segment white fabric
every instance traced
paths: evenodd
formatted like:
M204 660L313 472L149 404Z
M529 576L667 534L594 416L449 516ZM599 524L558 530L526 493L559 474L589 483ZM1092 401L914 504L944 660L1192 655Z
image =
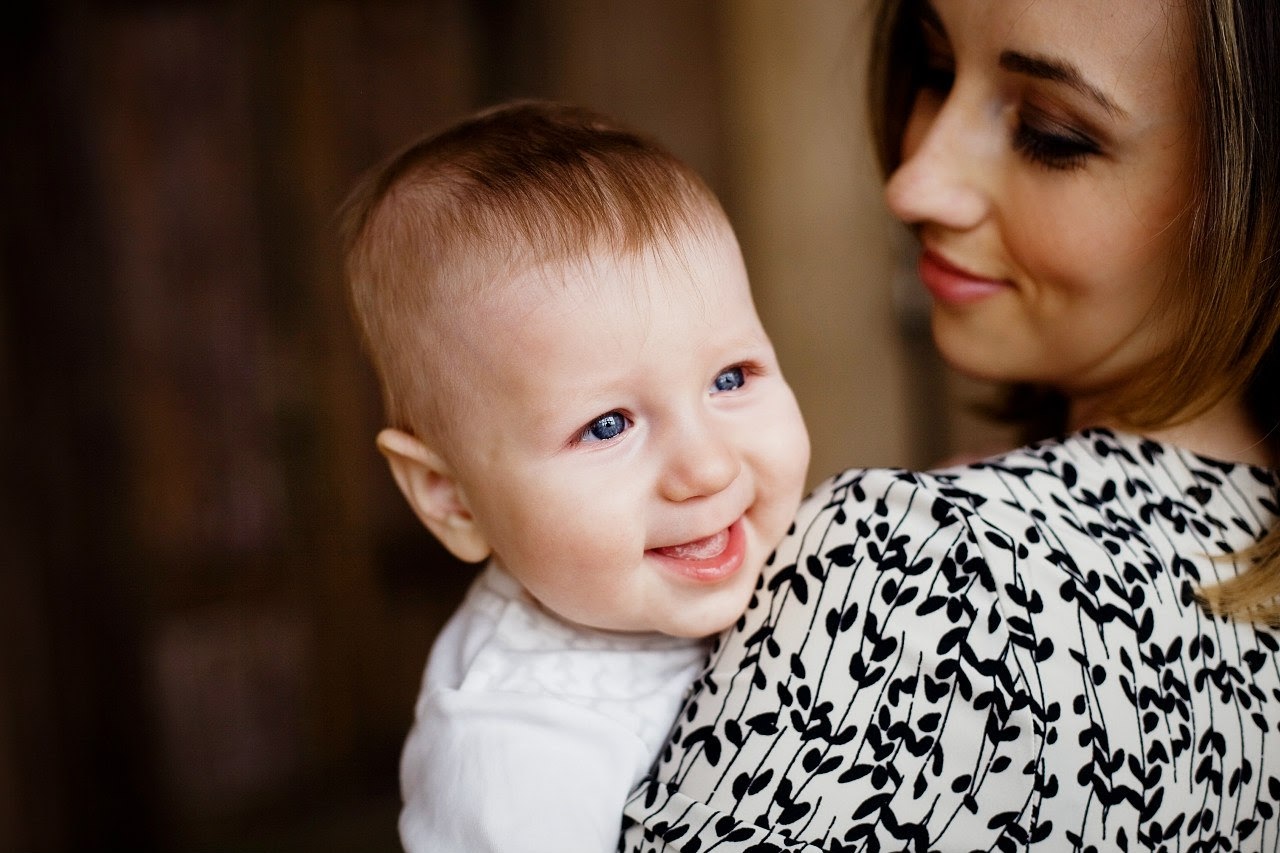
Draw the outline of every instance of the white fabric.
M401 761L401 840L408 853L476 853L480 851L565 853L611 851L617 848L623 802L661 747L684 694L704 660L706 643L655 635L612 634L567 624L538 606L508 574L492 564L479 576L433 647Z

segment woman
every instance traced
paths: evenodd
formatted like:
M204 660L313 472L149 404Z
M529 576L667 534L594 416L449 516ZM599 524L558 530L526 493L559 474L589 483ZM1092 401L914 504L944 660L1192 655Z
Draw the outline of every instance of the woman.
M885 3L879 14L873 100L890 208L920 237L920 277L932 295L934 340L952 367L977 377L1046 389L1064 404L1068 435L966 467L924 474L887 470L848 471L817 489L777 554L754 606L727 636L689 699L651 780L634 795L625 817L627 849L1016 850L1276 850L1280 842L1280 644L1265 626L1280 621L1280 539L1275 468L1280 454L1280 326L1277 90L1280 37L1266 4L1249 0L935 0Z

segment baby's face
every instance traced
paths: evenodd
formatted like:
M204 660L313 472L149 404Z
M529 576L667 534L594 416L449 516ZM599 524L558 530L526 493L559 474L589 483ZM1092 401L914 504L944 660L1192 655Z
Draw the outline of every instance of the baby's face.
M690 240L679 253L665 251L621 259L604 257L532 270L474 317L469 336L475 345L457 354L465 392L450 459L464 495L498 561L546 607L572 622L604 629L702 637L730 625L748 604L764 561L787 529L801 495L810 450L802 418L751 301L745 270L735 241L727 231L711 243Z

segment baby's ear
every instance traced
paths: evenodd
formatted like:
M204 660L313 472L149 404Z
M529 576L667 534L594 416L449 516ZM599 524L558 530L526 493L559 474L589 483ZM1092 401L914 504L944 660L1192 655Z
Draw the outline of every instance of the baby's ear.
M419 519L448 550L461 560L474 563L485 560L492 550L468 507L466 498L444 459L420 440L400 430L387 428L378 433L376 444L387 460L394 478L405 497Z

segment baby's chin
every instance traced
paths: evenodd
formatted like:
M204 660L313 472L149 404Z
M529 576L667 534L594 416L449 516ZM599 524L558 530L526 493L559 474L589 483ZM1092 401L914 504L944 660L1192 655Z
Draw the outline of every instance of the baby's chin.
M677 619L665 620L664 624L655 627L656 631L670 636L691 639L709 638L739 624L753 600L756 581L760 574L759 570L750 573L750 583L746 577L740 578L743 587L724 591L724 596L714 601L709 601L704 608L695 608L692 612L686 611Z
M564 622L589 630L625 635L658 634L681 639L700 639L712 637L737 624L754 599L762 567L742 568L725 582L711 587L691 588L687 585L649 584L630 588L631 595L625 607L599 607L599 598L594 603L568 597L558 600L545 600L533 593L529 593L541 608ZM636 601L643 601L642 607L633 606ZM617 589L614 594L625 594Z

